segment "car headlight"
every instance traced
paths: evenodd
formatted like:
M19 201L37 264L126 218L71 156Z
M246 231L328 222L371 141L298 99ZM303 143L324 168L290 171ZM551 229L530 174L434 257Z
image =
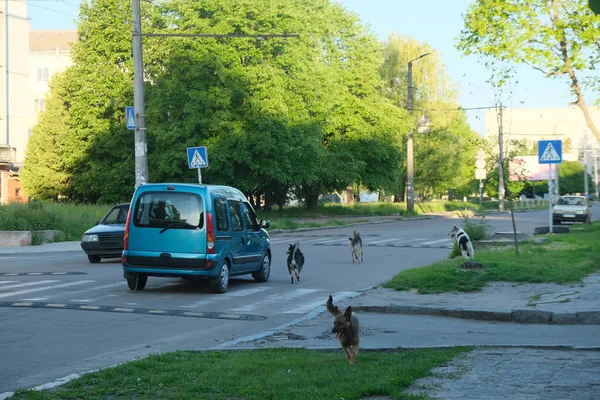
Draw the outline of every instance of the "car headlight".
M584 214L584 211L577 211L576 214Z
M86 234L88 235L83 235L82 241L85 242L97 242L98 240L98 235L96 234Z

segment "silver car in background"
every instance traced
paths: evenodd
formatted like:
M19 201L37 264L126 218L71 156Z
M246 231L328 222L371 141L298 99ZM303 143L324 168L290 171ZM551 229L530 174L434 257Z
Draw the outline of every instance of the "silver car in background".
M592 210L590 201L584 195L564 195L559 198L552 211L552 219L554 225L559 225L564 222L574 222L591 223Z

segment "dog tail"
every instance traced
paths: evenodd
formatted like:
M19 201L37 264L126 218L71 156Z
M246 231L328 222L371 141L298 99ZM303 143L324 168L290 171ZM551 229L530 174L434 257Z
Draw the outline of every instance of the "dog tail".
M331 295L330 295L326 303L327 310L333 315L335 316L339 314L340 312L338 308L338 307L333 305L333 300Z

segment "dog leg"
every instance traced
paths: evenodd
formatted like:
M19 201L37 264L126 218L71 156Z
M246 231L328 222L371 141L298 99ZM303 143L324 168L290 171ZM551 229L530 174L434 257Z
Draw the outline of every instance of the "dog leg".
M296 280L298 283L300 279L299 278L299 274L300 273L296 272Z
M291 282L289 283L293 284L293 274L289 274L291 275Z
M344 352L347 359L350 364L352 364L352 357L350 351L350 349L346 347L342 346Z

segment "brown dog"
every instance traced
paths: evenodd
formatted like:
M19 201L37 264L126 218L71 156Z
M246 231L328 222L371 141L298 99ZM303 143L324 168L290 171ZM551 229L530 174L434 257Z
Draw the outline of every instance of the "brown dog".
M334 306L332 296L330 295L326 303L327 310L335 317L332 332L336 333L336 337L340 342L346 356L348 360L349 364L353 364L356 360L359 347L360 324L358 318L353 314L350 306L348 306L344 313L340 312L337 306Z

